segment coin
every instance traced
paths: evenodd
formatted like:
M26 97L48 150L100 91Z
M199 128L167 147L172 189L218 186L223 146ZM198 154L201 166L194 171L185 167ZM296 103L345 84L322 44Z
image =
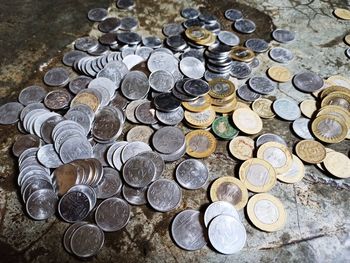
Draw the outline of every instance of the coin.
M284 173L277 173L277 179L283 182L288 183L294 183L298 182L302 180L305 174L305 168L303 163L302 162L297 156L293 154L292 157L293 160L292 165L288 171Z
M235 34L231 32L227 31L220 31L220 34L219 32L218 37L219 41L226 45L230 46L234 46L239 45L240 40L238 36Z
M184 188L193 190L198 189L204 186L208 180L209 176L208 170L204 163L198 160L194 159L187 159L179 164L176 169L176 178L178 183Z
M23 105L17 102L10 102L0 106L0 124L4 124L6 125L15 123L19 120L20 114L23 108L24 108Z
M175 81L173 75L167 71L163 70L158 70L153 72L152 72L149 77L150 86L156 91L161 92L166 92L170 90L174 87Z
M276 88L276 85L271 81L267 78L263 76L255 76L251 78L250 77L249 83L248 81L249 86L252 90L256 92L264 95L272 93Z
M263 144L267 142L272 142L270 141L277 142L286 146L287 146L287 144L285 140L281 137L275 134L270 133L266 133L259 136L256 141L256 146L258 147Z
M186 121L190 124L194 126L203 127L207 127L211 125L215 119L216 114L214 110L211 107L201 112L193 112L185 111L184 116Z
M39 86L34 85L25 88L21 91L18 97L18 101L25 106L26 106L32 103L37 103L42 102L47 93L47 91L43 88Z
M194 112L201 112L206 110L210 108L211 104L212 101L210 96L208 95L204 95L206 96L202 96L197 99L193 101L186 102L182 102L182 105L188 110Z
M28 198L26 202L26 210L28 214L32 219L37 220L45 220L53 216L56 210L57 201L58 199L56 193L51 189L39 189L31 194Z
M346 20L350 20L350 11L346 9L338 8L337 7L334 11L334 15L341 19Z
M267 42L265 40L257 38L250 38L252 39L248 39L245 43L245 46L253 51L257 53L262 53L267 51L269 47Z
M279 199L267 193L257 194L250 198L247 207L247 213L249 218L254 225L258 228L264 231L270 232L277 231L283 228L286 222L286 213L282 203Z
M89 10L88 15L88 19L95 22L100 22L104 20L107 16L108 15L108 11L106 9L102 8L96 8Z
M180 107L181 103L179 100L170 93L161 93L154 98L153 102L157 110L163 111L166 112L173 112L177 110Z
M348 127L347 127L345 122L344 119L340 118L340 117L328 114L323 115L317 117L317 118L313 120L311 127L312 132L315 137L320 140L327 143L337 143L345 139L347 135L348 131Z
M54 90L48 93L47 94L44 99L44 103L46 107L52 110L58 110L63 109L69 106L71 100L71 96L67 90L63 89L56 89L58 90Z
M247 108L240 108L236 110L235 110L232 116L233 121L236 127L243 132L247 134L255 134L259 133L262 129L263 125L262 121L258 115L253 111Z
M198 10L190 7L186 8L183 8L181 11L181 16L187 19L194 19L198 17L200 13L199 12Z
M349 34L345 36L344 41L347 45L350 45L350 34Z
M141 99L145 97L149 91L149 85L147 76L142 72L140 71L132 71L126 75L121 85L121 91L122 93L127 99L132 100L136 100Z
M121 148L121 159L122 163L124 163L132 157L138 154L152 150L150 146L148 144L138 141L136 142L132 142L125 145L125 147Z
M95 139L104 142L110 142L113 140L117 139L120 135L122 131L123 125L122 121L119 117L117 111L116 113L115 109L109 106L105 106L107 107L102 108L96 115L93 126L91 132Z
M132 157L124 164L123 169L123 176L124 180L129 186L137 188L142 188L146 186L153 181L154 178L156 174L156 169L155 165L151 160L141 156L135 156L133 157Z
M21 135L17 137L15 142L12 147L12 151L15 156L18 157L26 150L30 148L40 147L42 143L42 142L38 136L29 134L24 134L26 135Z
M349 178L350 176L350 159L345 155L339 152L333 151L327 153L325 159L323 160L323 164L325 168L329 173L338 178Z
M89 199L87 195L81 192L77 191L70 191L72 192L68 192L64 195L63 195L58 204L58 211L62 219L68 222L74 222L81 221L85 218L86 218L88 214L90 211L90 204Z
M350 91L349 93L343 92L332 92L324 98L322 99L321 106L322 107L329 105L331 105L343 108L348 111L350 111Z
M99 183L99 184L94 187L94 189L96 193L97 198L101 199L105 199L117 194L120 192L123 184L119 174L119 172L114 169L108 167L104 167L103 170L103 175L102 179Z
M183 133L180 128L174 127L165 127L160 129L155 132L152 138L152 142L153 146L157 151L162 153L167 154L173 153L179 150L183 145L185 141L185 137Z
M88 90L82 90L75 96L71 102L71 107L74 106L81 104L87 105L88 106L95 112L96 112L100 105L101 100L100 99L96 94Z
M231 68L230 75L236 78L241 79L247 78L252 72L252 68L246 63L238 61L233 61Z
M311 133L309 127L310 129L310 120L306 118L299 118L294 121L292 125L293 130L299 137L303 139L307 139L311 140L314 139L314 138Z
M203 64L201 61L194 57L186 57L181 60L179 65L180 67L181 72L186 76L190 78L197 79L199 79L203 77L205 70L204 62Z
M248 137L244 136L238 136L232 140L231 141L229 145L229 150L232 155L236 158L240 160L247 160L251 158L253 158L253 154L255 149L255 145L254 140Z
M242 99L249 102L254 101L260 98L261 96L261 94L257 93L250 88L249 87L249 86L245 84L241 86L237 89L237 95Z
M126 139L128 142L139 141L143 142L148 144L150 142L150 138L151 138L154 132L155 131L151 128L147 126L141 125L143 126L136 126L131 129L128 131Z
M247 202L248 198L248 193L247 189L241 181L231 176L224 176L215 180L210 189L210 197L213 202L220 201L224 201L228 202L234 206L238 210L244 208Z
M148 187L140 188L133 188L126 185L123 185L122 191L124 199L130 204L133 205L142 205L147 204L146 194L148 189Z
M253 51L253 50L250 49L245 47L239 46L235 46L237 47L233 47L230 53L230 57L234 60L242 62L250 62L254 59L255 55Z
M264 160L256 158L252 158L247 160L240 166L239 173L239 178L250 191L259 193L268 191L272 189L276 183L276 172L272 165L268 162Z
M290 50L280 47L274 47L269 51L269 55L271 59L277 62L286 64L287 63L294 59L294 55L293 54Z
M70 244L71 238L74 232L81 226L87 224L87 222L78 222L71 225L66 229L63 239L63 244L65 249L68 253L72 253Z
M317 104L316 100L310 99L309 100L305 100L301 102L300 107L302 114L308 118L311 118L313 116L317 109Z
M240 20L236 20L234 24L234 27L238 32L247 34L252 33L255 31L256 27L255 23L252 21L248 19L238 19Z
M220 138L226 140L230 140L234 138L238 134L238 130L234 128L232 124L230 123L229 118L228 116L221 116L223 117L218 117L212 124L212 129L215 134L216 135Z
M288 171L290 168L292 164L292 156L289 150L285 145L275 142L267 142L259 147L257 153L257 158L264 160L271 164L277 174L283 173Z
M215 249L219 252L223 254L232 254L236 253L241 250L244 246L246 242L246 231L242 223L233 217L226 215L219 215L211 221L208 230L208 234L210 242Z
M206 227L207 227L214 218L220 215L227 215L233 217L239 221L240 219L238 212L232 204L226 201L218 201L211 203L206 209L204 215L204 223Z
M313 164L321 163L325 158L326 156L326 151L324 146L320 143L316 141L310 140L304 140L297 143L295 150L298 157L305 162Z
M286 67L280 66L272 66L274 67L270 67L267 72L270 78L274 80L274 81L281 82L288 82L291 78L291 73Z
M295 33L288 30L282 29L275 29L272 33L273 38L277 41L281 43L287 43L293 41L295 38Z
M156 109L152 108L151 102L147 101L146 101L137 106L137 107L135 110L135 116L137 120L143 124L153 124L157 122L157 120L155 116L155 110Z
M275 113L281 118L288 121L293 121L299 118L300 118L301 114L300 110L297 104L293 101L289 99L282 98L280 99L275 100L272 106Z
M166 125L176 125L180 123L183 120L184 116L184 111L182 107L179 107L178 109L172 112L164 112L157 110L156 112L156 116L159 121Z
M209 95L214 98L219 99L223 99L232 95L235 93L235 85L230 81L226 79L222 78L216 78L210 81L209 82L209 86L210 88Z
M46 71L46 73L43 80L46 85L51 86L65 86L69 81L69 75L68 71L65 68L59 67L55 68L50 69L47 73Z
M241 11L234 9L229 9L225 11L224 15L226 19L233 21L238 20L243 18L243 15Z
M217 143L215 138L210 132L203 130L196 130L190 132L186 134L186 153L190 156L196 158L205 158L210 156L215 151Z
M323 79L315 73L310 71L305 71L307 72L300 73L295 75L293 79L293 83L296 88L304 92L308 92L309 93L314 92L322 88L324 84L324 83Z
M45 167L50 168L56 168L63 164L59 156L55 150L52 144L47 144L43 146L38 150L37 157L40 163L44 165Z
M259 98L253 102L252 107L253 111L257 113L261 118L270 119L275 117L275 115L273 111L272 110L272 106L273 102L271 100L263 98Z

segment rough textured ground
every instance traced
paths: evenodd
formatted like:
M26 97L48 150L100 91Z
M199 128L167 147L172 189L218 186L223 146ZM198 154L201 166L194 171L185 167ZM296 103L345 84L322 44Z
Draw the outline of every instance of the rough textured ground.
M266 233L258 230L247 220L242 210L241 215L248 234L246 247L239 254L229 256L219 255L208 246L197 252L187 252L174 245L169 234L169 225L174 215L185 208L204 209L209 202L206 188L194 191L183 191L184 195L182 205L175 211L166 214L154 212L150 207L132 207L131 221L125 229L116 233L106 234L106 242L101 252L91 261L98 262L273 262L344 262L350 260L350 211L349 207L350 193L350 180L337 180L324 174L317 167L307 166L305 180L294 185L278 183L271 193L281 199L285 206L288 216L286 227L282 230L274 233ZM324 77L339 74L349 77L349 60L344 56L345 45L341 39L350 32L349 23L337 19L331 14L335 7L349 7L348 1L332 0L325 1L309 0L204 1L200 0L181 1L169 0L139 0L132 14L139 18L142 34L154 34L161 35L161 28L164 23L181 20L178 12L182 7L191 6L209 10L222 18L222 13L230 7L241 9L246 17L253 19L258 26L255 35L270 41L270 32L277 27L287 28L297 32L297 41L287 45L297 57L288 67L295 73L305 68L317 72ZM87 21L86 14L91 7L107 7L113 4L105 0L51 1L27 0L0 1L0 104L16 99L20 90L28 85L41 82L42 76L47 69L60 63L63 51L69 48L70 43L77 37L91 33L96 35L96 30L90 31L93 24ZM17 173L16 162L11 153L11 146L18 132L15 126L0 126L0 262L72 262L79 261L65 252L61 243L63 233L69 225L56 218L43 222L34 222L26 217L15 183ZM205 160L210 172L210 182L222 175L237 176L237 162L227 154L227 143L220 142L216 154ZM264 122L264 132L268 131L278 133L287 140L291 148L298 139L290 132L289 123L275 119ZM309 96L295 90L290 83L279 86L274 97L289 96L300 102ZM350 146L349 140L340 144L328 146L348 155ZM263 65L258 69L262 73L273 64L264 53L259 57ZM166 177L171 178L177 163L167 165ZM130 13L117 11L113 7L110 12L123 16ZM226 29L230 27L228 21L220 19ZM276 42L272 41L270 46L278 46Z

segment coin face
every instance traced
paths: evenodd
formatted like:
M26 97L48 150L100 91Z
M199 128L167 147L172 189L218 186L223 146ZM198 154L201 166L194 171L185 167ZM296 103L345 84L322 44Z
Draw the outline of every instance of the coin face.
M294 121L292 125L293 130L300 138L304 139L308 139L312 140L314 138L310 130L310 120L306 118L299 118Z
M169 93L162 93L156 96L155 95L153 102L157 110L163 111L166 112L172 112L177 111L180 107L181 103L177 97L173 96L174 92L173 94Z
M128 142L140 141L148 144L150 143L150 139L152 136L154 132L155 131L151 128L147 126L143 125L139 125L132 128L128 131L126 138Z
M277 142L286 146L287 146L287 144L285 140L281 137L278 135L271 133L266 133L259 136L256 141L256 146L258 147L267 142Z
M234 128L232 124L231 124L228 116L224 116L217 118L212 124L212 129L215 134L216 135L220 138L225 140L229 140L233 138L238 135L238 130Z
M203 130L197 130L189 132L186 136L186 153L190 156L196 158L205 158L210 156L215 151L217 143L215 138L210 132Z
M147 204L147 200L146 195L148 188L149 187L139 188L133 188L126 185L123 185L122 191L124 199L130 204L133 205L142 205Z
M275 81L280 82L287 82L292 78L291 73L286 67L280 66L274 66L270 68L269 68L267 72L268 72L269 77Z
M304 140L302 141L301 141L297 144L295 149L297 154L299 158L305 162L313 164L316 164L321 162L325 159L326 155L326 151L324 146L320 143L316 141L310 140Z
M238 19L240 20L236 20L234 24L235 29L241 33L249 34L254 32L256 28L256 26L254 22L248 19Z
M253 111L257 113L261 118L270 119L276 116L272 110L272 107L273 101L270 100L265 98L260 98L258 99L257 99L253 102L252 107Z
M257 53L262 53L268 50L269 47L267 42L265 40L257 38L250 38L252 39L248 39L245 43L245 46L253 51Z
M186 121L190 124L194 126L203 127L207 127L211 125L215 119L216 114L214 110L211 108L209 108L201 112L195 112L185 111L184 116Z
M204 216L204 221L206 228L214 218L220 215L227 215L233 217L239 221L240 221L240 218L238 213L234 206L230 203L225 201L217 201L212 203L206 208Z
M96 197L99 199L105 199L117 194L120 192L123 184L120 175L118 171L109 167L104 167L103 170L103 176L101 180L98 185L94 187L94 189L96 193Z
M324 84L324 82L322 78L315 73L310 71L305 71L307 72L300 73L294 76L293 80L293 84L300 90L304 92L310 92L308 93L314 92L322 88Z
M87 195L79 191L70 191L72 192L67 192L60 200L58 204L58 210L60 215L62 219L68 222L74 222L81 221L86 218L86 217L90 211L90 204L89 199Z
M300 117L301 113L299 108L295 101L288 99L281 98L283 99L278 99L274 101L273 105L273 109L276 114L281 118L285 120L291 121L295 120Z
M325 168L329 173L338 178L349 178L350 176L350 159L345 155L339 152L333 151L331 152L327 152L325 159L323 160L323 164Z
M123 169L123 177L125 182L132 187L138 188L142 188L148 185L148 184L152 182L156 174L156 169L155 165L151 160L141 156L135 156L133 157L132 157L124 164Z
M239 178L250 191L259 193L262 192L266 192L272 189L272 188L276 183L276 172L272 165L268 162L262 159L254 158L245 161L241 166L239 170Z
M181 60L179 65L180 67L181 72L186 76L190 78L197 79L199 79L203 77L205 71L205 67L203 63L201 61L194 57L186 57Z
M288 183L294 183L298 182L302 180L305 174L305 169L304 165L300 159L295 155L292 155L292 159L293 159L292 165L287 172L283 173L277 174L277 179L283 182Z
M154 147L157 151L162 153L167 154L173 153L179 150L183 145L185 141L185 137L183 133L179 128L175 127L165 127L160 129L155 132L152 138L152 143Z
M179 184L183 187L187 189L198 189L205 185L209 177L208 169L204 163L198 160L194 159L187 159L179 164L176 170L176 178Z
M244 208L247 202L248 198L248 193L247 189L241 181L233 177L229 176L225 176L219 178L215 180L210 189L210 197L213 202L220 201L224 201L228 202L234 206L238 210Z
M46 85L51 86L62 86L66 85L69 81L69 75L68 71L65 68L59 67L55 68L53 68L48 71L45 75L43 80Z
M275 47L271 49L269 53L271 59L277 62L281 63L286 64L293 60L294 59L294 55L293 54L290 50L280 47Z
M37 220L45 220L53 216L56 210L56 207L58 199L56 193L51 189L39 189L31 194L26 201L26 210L28 214L32 219Z
M23 108L24 108L23 105L17 102L10 102L0 106L0 124L6 124L4 125L16 123L19 120L20 114Z
M245 108L241 108L236 110L235 110L232 116L234 124L238 129L247 134L255 134L259 133L262 129L263 125L262 121L258 115L253 111L249 109Z
M346 9L338 8L334 10L334 15L341 19L346 20L350 20L350 11Z
M237 89L237 95L242 99L249 102L254 101L260 98L261 96L262 95L252 90L248 85L245 84L243 85Z
M348 131L348 129L346 125L344 120L337 116L327 114L319 116L317 118L313 120L311 128L313 133L315 137L324 142L329 143L336 143L341 141L345 139L347 135Z
M240 160L247 160L251 158L253 158L253 153L255 149L255 145L254 140L248 137L244 136L238 136L232 140L229 145L229 149L231 154L236 158Z
M283 205L280 200L268 193L264 193L262 194L257 194L250 198L247 206L247 210L248 216L254 225L258 228L264 231L269 232L277 231L283 228L286 222L286 213Z
M311 118L313 116L317 109L317 105L316 100L308 99L310 100L305 100L301 102L300 107L302 114L308 118Z
M270 163L275 170L277 174L287 172L290 168L292 164L292 156L290 152L286 146L285 145L274 142L268 142L260 146L257 152L257 157L266 161Z
M277 41L282 43L286 43L291 42L295 39L295 33L285 29L277 29L272 32L272 34L273 38Z
M235 88L234 84L230 81L226 79L222 78L218 78L211 80L209 83L210 88L209 95L214 98L222 99L226 97L230 96L235 93Z
M186 102L182 102L183 107L192 112L201 112L206 110L210 108L211 104L212 101L210 96L208 95L204 95L206 96L202 96L195 100Z

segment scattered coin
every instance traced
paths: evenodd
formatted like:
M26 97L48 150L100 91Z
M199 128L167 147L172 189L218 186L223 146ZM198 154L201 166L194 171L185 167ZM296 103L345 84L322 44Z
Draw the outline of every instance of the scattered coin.
M230 203L226 201L217 201L212 203L206 208L204 216L204 223L206 227L208 227L211 221L216 217L220 215L227 215L233 217L238 220L240 220L239 214L238 213L234 206Z
M341 178L349 178L350 176L350 159L345 155L339 152L333 151L327 153L325 159L323 160L323 164L326 170L331 174L336 177Z
M175 127L165 127L160 129L155 132L152 138L152 142L153 146L157 151L162 153L165 154L170 154L176 152L181 149L185 141L185 137L183 133L179 128Z
M260 99L256 99L252 104L252 107L253 111L257 113L261 118L270 119L275 117L275 115L272 109L273 102L271 100L264 98L258 98Z
M292 125L293 130L300 138L309 140L313 140L314 138L310 131L310 125L311 123L309 119L305 118L299 118L294 121Z
M69 74L67 70L61 67L56 67L58 68L53 68L48 71L45 75L43 81L44 79L45 84L49 86L57 86L55 87L61 86L65 86L69 81Z
M322 88L324 84L324 82L322 78L315 73L309 71L305 71L307 72L300 73L294 76L293 80L293 84L300 90L304 92L308 92L309 93L314 92Z
M254 32L256 28L256 26L254 22L248 19L238 19L240 20L236 20L234 24L234 28L241 33L249 34Z
M176 178L178 183L183 187L187 189L192 189L190 190L198 189L204 186L208 180L209 176L208 170L204 163L198 160L194 159L187 159L179 164L176 169Z
M280 66L272 66L274 67L270 67L267 72L270 78L274 80L274 81L281 82L287 82L292 79L290 78L292 77L291 73L286 67Z
M288 171L284 173L277 173L277 179L283 182L288 183L294 183L298 182L302 180L305 174L305 169L304 165L300 159L295 155L292 155L292 159L293 159L292 165Z
M250 78L250 79L248 83L250 88L256 92L264 95L272 93L276 88L275 84L267 78L262 76L257 76Z
M295 33L288 30L282 29L277 29L272 32L272 34L273 38L277 41L283 43L288 43L294 40L295 38Z
M334 15L341 19L346 20L350 20L350 11L346 9L338 8L334 10Z
M232 116L233 121L236 127L243 132L247 134L255 134L259 133L262 129L263 125L262 121L258 115L253 111L249 109L245 108L240 108L236 110L235 110Z
M224 116L217 118L212 124L212 129L215 134L216 135L220 138L226 140L230 140L234 138L238 134L238 130L234 128L232 124L231 124L228 116Z
M293 54L290 50L280 47L273 47L269 52L269 56L270 54L271 59L277 62L286 64L287 63L294 59L294 55Z
M301 102L300 107L302 114L308 118L311 118L313 116L317 109L317 104L316 100L310 99L309 100L305 100Z
M106 9L102 8L93 8L95 9L91 9L88 13L88 19L95 22L100 22L104 20L107 16L108 15L108 11Z
M19 120L20 114L23 108L24 108L23 105L17 102L9 102L0 106L0 124L4 124L6 125L15 123Z
M253 51L257 53L262 53L267 51L269 47L267 42L265 40L257 38L250 38L252 39L248 39L245 43L245 46Z
M316 141L310 140L305 140L298 142L295 149L296 151L297 156L302 160L307 163L315 164L320 163L325 159L326 155L326 151L324 146L320 143Z
M301 114L300 110L297 104L293 101L289 99L287 99L281 98L283 99L279 99L275 100L272 106L275 113L281 118L288 121L293 121L299 118L300 118Z
M247 159L253 158L253 154L255 149L255 145L254 140L248 137L242 136L238 136L232 140L231 141L229 145L229 150L232 155L236 158L240 160L249 160Z
M284 145L287 146L287 144L285 140L281 137L275 134L270 133L266 133L259 136L256 141L256 146L258 147L267 142L276 142Z
M215 151L217 143L215 138L210 132L203 130L197 130L189 132L186 136L186 153L190 156L196 158L205 158L210 156Z

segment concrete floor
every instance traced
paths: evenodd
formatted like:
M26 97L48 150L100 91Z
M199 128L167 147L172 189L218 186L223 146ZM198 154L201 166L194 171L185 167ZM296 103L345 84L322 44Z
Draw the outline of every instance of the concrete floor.
M284 230L273 233L265 233L252 226L241 210L241 215L248 234L246 247L239 254L227 256L216 253L209 246L195 252L187 252L179 248L173 243L169 234L169 224L176 213L187 208L204 209L208 203L207 187L194 191L184 191L182 205L170 213L159 213L146 206L132 207L131 221L123 231L106 234L105 246L92 261L97 262L299 262L350 262L350 180L339 180L329 177L313 166L306 166L306 175L303 181L293 185L278 183L271 193L281 199L289 216ZM164 23L181 20L178 12L182 7L191 6L209 10L219 16L225 28L229 29L230 23L222 18L222 13L229 8L241 9L246 16L257 23L257 31L253 35L271 41L270 32L277 27L286 28L297 32L297 41L287 45L294 53L297 58L287 66L295 73L305 68L315 71L325 78L337 74L349 77L349 59L343 54L346 47L342 38L350 32L349 23L335 18L331 13L335 7L349 7L348 1L332 0L258 0L254 1L150 0L138 0L132 14L139 18L142 34L156 34L161 36L161 28ZM96 33L96 26L85 18L90 7L110 7L113 2L104 0L51 1L27 0L0 1L0 104L16 99L21 89L31 84L40 83L44 73L49 68L59 64L64 50L68 50L72 41L79 36ZM19 133L14 125L0 128L0 262L72 262L79 261L65 252L62 245L63 234L68 225L55 217L45 222L36 222L26 218L15 181L17 175L16 160L11 154L11 146ZM216 153L204 161L210 170L210 182L222 175L236 175L237 163L227 152L227 142L220 142ZM286 139L291 148L298 139L291 133L288 122L275 119L264 121L264 132L274 132ZM310 96L297 91L289 83L281 85L272 97L290 96L299 102ZM349 155L350 141L328 146ZM264 54L259 56L262 64L258 71L263 72L274 63ZM167 165L165 177L172 178L177 162ZM118 12L121 17L131 13ZM270 46L278 46L273 40Z

